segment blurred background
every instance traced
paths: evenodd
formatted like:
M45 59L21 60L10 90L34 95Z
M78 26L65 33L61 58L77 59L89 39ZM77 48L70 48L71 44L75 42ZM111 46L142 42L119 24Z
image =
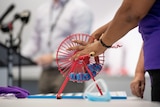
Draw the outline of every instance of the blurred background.
M108 86L111 91L126 91L129 96L131 96L132 95L130 91L130 83L134 75L134 72L136 65L140 49L142 41L141 37L138 31L138 28L136 28L131 31L123 38L115 43L123 46L121 48L113 49L108 50L105 54L105 63L104 68L102 71L96 78L101 78L105 79ZM3 14L10 5L13 4L15 5L15 8L4 18L3 23L7 23L9 22L14 18L15 14L20 13L24 11L29 11L31 14L28 22L23 29L22 33L21 34L21 46L22 48L29 38L32 32L35 18L35 13L37 8L47 0L0 0L0 16L1 18ZM119 7L122 1L123 0L84 0L90 7L93 12L94 16L94 22L92 28L92 32L102 25L106 23L112 19L116 11ZM12 70L13 76L13 85L18 85L19 79L21 79L21 87L25 88L31 92L31 94L35 94L38 93L37 88L37 81L40 75L41 69L41 68L36 65L32 65L22 66L22 70L20 75L18 71L19 68L15 65ZM1 65L0 70L0 85L3 86L7 85L7 68ZM21 28L21 21L16 21L13 25L13 35L11 36L15 37L18 35ZM145 94L144 98L148 100L150 100L150 83L148 75L146 74L147 79L146 86ZM0 32L0 43L4 45L5 45L7 40L10 38L9 33L5 33L1 31ZM91 81L87 82L86 81L86 85L90 83ZM0 60L4 60L2 55Z

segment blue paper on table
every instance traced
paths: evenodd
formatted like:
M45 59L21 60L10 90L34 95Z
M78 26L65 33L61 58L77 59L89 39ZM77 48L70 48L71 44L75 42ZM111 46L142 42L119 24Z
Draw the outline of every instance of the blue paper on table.
M62 93L61 96L62 99L83 99L83 93ZM113 91L115 92L110 92L111 98L112 99L127 99L127 95L126 92L122 91ZM39 98L52 99L56 99L56 94L55 93L51 93L49 94L43 94L29 95L28 98Z

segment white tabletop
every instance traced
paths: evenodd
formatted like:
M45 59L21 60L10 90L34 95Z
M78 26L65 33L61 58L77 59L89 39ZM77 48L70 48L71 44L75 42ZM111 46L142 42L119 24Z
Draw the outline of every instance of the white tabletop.
M149 101L141 100L143 99L132 98L128 97L126 101L126 99L120 100L112 100L108 102L95 102L82 99L0 99L0 107L160 107L160 103L153 102Z

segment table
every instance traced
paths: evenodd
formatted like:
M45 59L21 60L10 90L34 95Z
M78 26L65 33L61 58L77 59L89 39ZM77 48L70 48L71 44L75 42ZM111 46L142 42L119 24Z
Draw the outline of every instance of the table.
M120 100L112 100L108 102L94 102L82 99L27 99L29 98L21 99L0 99L0 107L160 107L160 103L153 102L140 99L131 97L128 97L126 101L126 99Z

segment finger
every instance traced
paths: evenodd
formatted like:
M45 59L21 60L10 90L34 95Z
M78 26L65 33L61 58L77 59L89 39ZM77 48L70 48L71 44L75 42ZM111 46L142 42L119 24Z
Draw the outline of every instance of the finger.
M86 46L87 44L87 42L79 40L72 40L72 42L82 45L82 46Z
M138 81L136 88L137 93L136 91L138 97L139 97L143 98L144 88L144 82L142 81Z
M74 47L70 47L66 49L70 51L73 50L78 50L79 51L84 49L86 47L82 46L72 46Z
M137 86L138 82L132 82L131 84L131 88L132 94L138 97L140 97L138 93L138 89L137 91L138 87L137 89L138 85Z
M144 88L145 90L145 83L143 81L141 84L141 98L143 98Z
M80 56L87 55L85 53L81 51L82 52L78 52L69 59L70 60L74 61L78 60Z
M135 85L135 95L139 97L141 96L141 88L139 83L137 82Z
M74 55L71 59L71 60L75 61L79 59L80 55L81 56L83 55L78 53Z
M93 43L95 39L93 36L90 36L88 42L89 43Z
M133 95L136 95L135 89L134 85L135 87L135 83L131 82L130 89L131 87L131 91Z
M143 98L144 89L145 87L145 83L143 81L139 81L139 93L141 98Z

